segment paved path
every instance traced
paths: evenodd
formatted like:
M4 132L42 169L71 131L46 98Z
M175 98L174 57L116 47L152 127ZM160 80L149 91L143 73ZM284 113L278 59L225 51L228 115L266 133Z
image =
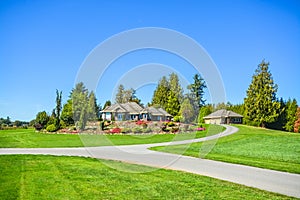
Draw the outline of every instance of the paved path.
M153 144L137 145L115 146L72 148L0 148L0 154L37 154L58 155L81 156L114 160L157 167L184 171L228 181L277 193L300 198L300 175L264 169L241 165L196 158L185 156L159 152L148 150L149 147L179 144L185 144L202 141L206 141L229 135L235 133L238 129L234 127L225 125L226 129L224 132L216 135L203 138L182 141L159 143Z

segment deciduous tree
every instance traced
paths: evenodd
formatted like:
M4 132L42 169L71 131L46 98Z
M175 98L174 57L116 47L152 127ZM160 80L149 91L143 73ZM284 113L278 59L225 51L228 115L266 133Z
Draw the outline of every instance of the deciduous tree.
M294 128L294 132L299 133L300 133L300 107L298 107L297 110L296 115L296 119L298 120L295 121Z
M40 111L42 112L38 112L36 116L36 121L35 119L36 124L34 125L38 125L39 128L45 128L46 124L47 125L49 118L48 113L47 115L46 111Z

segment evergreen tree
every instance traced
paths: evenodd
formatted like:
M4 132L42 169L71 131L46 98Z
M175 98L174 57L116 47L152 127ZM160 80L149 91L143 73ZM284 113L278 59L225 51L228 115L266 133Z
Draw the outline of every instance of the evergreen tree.
M205 100L203 96L204 96L204 90L206 87L205 81L204 80L199 74L195 74L193 78L194 79L194 83L189 85L188 88L190 92L189 94L189 98L191 99L192 104L194 108L194 110L196 110L198 111L201 107L205 105Z
M180 111L181 112L179 112L183 120L183 122L188 123L192 122L194 120L195 112L194 114L194 109L189 99L190 98L185 98L182 104L181 103Z
M56 101L55 116L55 122L54 124L57 130L60 128L60 117L62 106L62 91L58 92L60 91L56 90Z
M74 89L73 89L71 93L71 97L73 102L73 118L77 129L83 130L86 124L87 119L87 115L88 97L88 90L87 90L82 82L81 82L77 84L76 85Z
M121 83L118 87L118 90L115 98L115 102L118 103L124 103L124 97L125 89L123 85Z
M135 94L137 92L132 88L126 90L124 86L122 84L120 85L119 85L117 93L115 99L116 103L120 103L135 102L139 104L141 100L137 98Z
M292 99L289 99L286 104L286 125L285 123L284 128L286 131L293 132L294 130L295 120L296 122L297 118L296 114L298 106L297 103L296 99L290 100Z
M178 99L181 104L183 101L183 90L180 84L178 75L175 73L171 73L169 77L169 85L170 91L172 91L177 99Z
M97 114L99 111L98 105L97 104L95 95L93 91L91 91L88 98L89 100L88 99L87 115L88 121L93 121L97 120Z
M61 115L61 119L67 126L74 125L73 115L73 111L72 106L73 108L72 99L69 99L66 104L64 104Z
M104 109L107 107L111 106L111 101L109 100L107 100L104 105L103 108Z
M278 112L280 105L276 100L277 85L274 82L271 74L269 70L269 63L267 63L263 60L258 66L252 78L252 81L247 91L247 95L244 100L245 108L245 120L248 122L252 122L257 123L260 127L265 127L266 123L270 123L275 121L279 114Z
M239 114L244 116L244 106L243 102L242 104L231 104L229 101L227 104L227 109Z
M173 116L177 116L179 113L180 108L180 104L179 100L176 95L173 91L170 91L168 97L167 106L166 111Z
M287 113L286 106L286 102L282 99L284 98L280 98L279 102L278 100L277 100L280 105L280 107L278 111L278 115L279 114L277 118L274 122L270 123L267 123L267 127L272 129L281 130L285 130L284 127L287 121L286 118Z
M169 91L170 91L169 87L169 83L166 77L164 75L159 82L154 92L152 99L151 105L158 105L165 109L167 108L168 98Z
M143 107L143 106L140 99L136 96L136 90L132 89L131 90L131 96L129 100L131 102L135 102Z

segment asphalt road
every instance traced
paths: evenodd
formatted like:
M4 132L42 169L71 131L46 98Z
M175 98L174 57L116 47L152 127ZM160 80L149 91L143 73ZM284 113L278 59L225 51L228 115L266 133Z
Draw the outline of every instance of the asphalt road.
M211 177L236 183L264 190L300 198L300 175L276 171L241 165L203 159L191 157L147 150L151 147L180 144L187 144L202 141L207 141L208 147L214 144L213 139L226 136L234 133L239 129L225 124L226 130L219 134L202 138L190 140L140 145L113 146L95 147L71 148L0 148L0 154L32 154L80 156L121 161L131 163L169 169L178 170ZM130 171L136 173L143 173L147 171L132 171L132 169L120 169L118 170ZM154 170L152 168L148 170Z

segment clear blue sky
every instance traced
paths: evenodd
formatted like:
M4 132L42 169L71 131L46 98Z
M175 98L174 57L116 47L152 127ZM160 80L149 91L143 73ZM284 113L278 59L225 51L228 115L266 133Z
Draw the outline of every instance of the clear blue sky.
M300 68L300 1L286 1L228 0L210 1L194 0L138 1L132 0L126 1L70 0L32 1L28 0L18 1L0 1L0 117L10 116L14 120L32 120L38 111L45 110L50 113L55 106L55 89L62 90L65 102L74 84L79 68L88 54L100 43L111 36L120 32L135 28L148 27L161 27L176 30L191 37L204 47L218 67L222 77L226 91L227 100L233 103L241 103L257 65L264 59L270 62L270 67L274 80L280 86L276 96L286 99L295 97L300 104L299 76ZM194 71L183 60L159 51L149 50L148 52L136 53L118 60L115 65L123 66L122 71L117 67L110 68L106 73L106 77L98 87L96 93L99 102L103 105L106 100L111 98L111 92L117 82L111 80L118 80L125 72L138 65L151 62L161 63L169 66L182 73L191 82ZM148 85L138 90L137 95L145 104L151 99L155 85Z

